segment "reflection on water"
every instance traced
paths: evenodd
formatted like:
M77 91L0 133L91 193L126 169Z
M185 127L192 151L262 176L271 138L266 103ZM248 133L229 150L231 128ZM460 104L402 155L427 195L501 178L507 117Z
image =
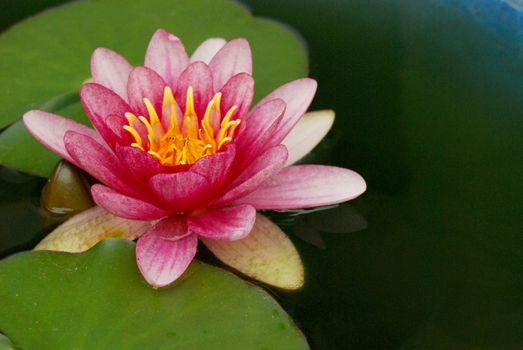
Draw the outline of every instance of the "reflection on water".
M324 241L322 238L322 233L341 233L346 234L361 231L367 228L367 222L363 216L350 204L344 203L344 204L300 210L272 211L268 211L264 213L274 222L284 228L287 232L292 234L304 241L322 249L326 248Z
M334 108L338 113L329 141L334 145L328 155L321 149L323 161L356 169L368 182L369 192L350 204L369 222L366 230L346 235L323 234L324 251L295 239L306 265L306 288L295 295L279 294L283 303L305 330L314 349L523 349L523 151L523 101L522 14L496 0L471 2L454 0L398 1L286 1L247 1L258 15L274 16L296 27L309 43L312 75L320 81L316 108Z
M459 0L397 1L383 0L304 0L248 0L255 14L277 18L297 28L309 42L312 75L321 82L314 108L333 108L338 112L334 131L306 161L345 166L361 173L368 182L368 193L347 206L296 216L291 213L270 214L293 239L306 265L306 287L295 293L273 291L302 328L314 349L523 349L523 115L523 77L522 38L521 15L507 10L502 1L476 1L472 7ZM27 247L39 234L42 221L36 206L42 181L24 176L1 183L0 207L4 211L0 236L3 252L22 246ZM346 227L350 234L334 234L327 231L341 232Z

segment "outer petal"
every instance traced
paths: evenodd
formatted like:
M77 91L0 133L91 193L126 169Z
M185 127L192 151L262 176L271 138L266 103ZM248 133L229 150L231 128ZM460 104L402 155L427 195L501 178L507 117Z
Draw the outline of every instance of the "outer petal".
M304 78L295 80L283 85L272 92L260 101L258 104L261 105L266 102L275 99L282 99L286 105L286 111L277 132L272 136L276 143L280 143L295 125L308 108L316 92L317 84L315 80L308 78Z
M152 70L145 67L136 67L131 71L127 87L129 103L133 112L138 115L149 116L143 99L148 98L151 102L157 113L161 113L163 100L164 89L166 84L162 77Z
M224 113L234 106L238 107L236 114L238 119L243 119L250 107L254 94L254 80L248 73L239 73L231 78L222 88L220 92L222 93L221 106L222 110Z
M209 63L214 79L214 90L219 91L230 78L236 74L245 72L252 76L252 56L250 47L248 41L242 38L241 38L228 41L216 54Z
M203 209L215 195L215 191L205 177L196 173L189 171L169 174L160 174L151 178L149 182L151 189L155 196L163 203L165 207L174 212L180 212L189 213L196 209Z
M162 220L140 238L137 243L136 250L136 255L138 266L142 274L148 283L155 287L163 287L175 281L187 268L195 256L197 249L197 236L188 232L187 224L184 217L173 216Z
M212 210L201 215L188 218L189 229L199 235L210 239L227 240L236 240L244 237L251 232L256 216L256 211L252 206L246 205L237 205L239 206L228 207Z
M208 64L217 52L226 44L226 40L222 38L210 38L203 42L194 52L191 57L191 62L201 61Z
M80 167L105 184L120 192L130 195L140 196L125 180L127 179L119 161L113 153L102 146L93 139L87 136L69 130L65 135L64 141L67 151L75 162Z
M73 164L78 165L74 159L70 156L65 147L64 140L65 133L68 131L74 131L81 134L84 134L94 139L99 139L99 136L96 131L84 125L63 117L50 113L38 110L33 110L24 114L23 119L25 125L29 131L39 142L52 151Z
M363 193L366 188L365 180L358 174L350 170L336 167L317 165L299 165L285 168L265 182L254 192L247 196L240 199L237 203L251 204L258 209L293 209L313 207L344 202L352 199Z
M130 107L121 97L111 90L101 85L94 83L87 83L82 86L80 93L82 103L91 122L106 141L111 146L120 140L120 137L113 132L111 128L107 124L106 119L110 116L114 116L110 118L120 117L121 125L126 123L124 116L125 113L130 111ZM115 124L113 120L111 124Z
M43 239L33 250L46 250L72 252L82 252L90 248L103 239L112 238L120 238L129 240L133 240L140 236L152 226L152 222L144 221L128 220L112 214L97 206L79 213L59 226Z
M206 246L224 263L257 280L283 289L294 290L303 286L304 280L304 269L299 255L289 238L272 222L260 214L257 214L255 224L251 233L242 239L234 241L227 241L202 239Z
M293 164L314 149L325 136L331 128L334 121L335 113L331 110L310 112L305 114L282 142L287 148L289 152L289 157L287 161L287 165Z
M224 194L213 204L216 206L220 206L229 203L254 191L261 184L272 175L280 170L283 166L287 158L287 151L284 145L279 145L268 150L253 161L224 191Z
M170 213L149 203L127 196L115 191L108 187L98 184L92 185L91 192L95 202L109 212L117 216L128 219L137 220L156 220L167 216Z
M93 82L100 84L115 92L127 102L127 83L129 75L133 67L126 59L117 53L109 49L103 48L97 48L93 53L91 57L91 71Z
M168 32L162 29L158 29L154 34L148 46L145 58L144 66L150 68L159 74L171 87L175 91L176 89L177 79L180 74L189 64L189 59L185 50L185 48L179 38Z
M280 142L275 142L273 137L285 112L285 103L280 99L268 101L263 104L258 104L255 108L249 115L246 121L246 126L238 137L238 150L240 158L238 162L241 166L249 164L251 160L270 147L278 145Z

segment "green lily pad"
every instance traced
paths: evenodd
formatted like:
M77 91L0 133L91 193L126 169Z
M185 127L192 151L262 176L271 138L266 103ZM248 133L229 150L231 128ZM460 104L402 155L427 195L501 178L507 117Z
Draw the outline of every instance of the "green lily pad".
M41 145L27 130L22 120L18 120L4 131L0 135L0 164L8 166L27 173L44 177L49 176L60 159L60 157ZM58 114L88 125L91 125L84 112L77 92L58 96L43 104L39 109Z
M169 288L155 291L143 280L135 264L134 243L121 240L108 240L102 242L87 252L80 254L49 252L29 252L16 255L0 262L0 330L18 347L29 350L112 349L272 349L309 349L305 338L282 308L263 290L238 278L227 272L195 261L182 278Z
M225 0L194 0L188 1L138 0L130 2L126 0L96 0L92 1L80 1L45 12L20 23L0 36L0 80L3 84L0 94L0 129L16 121L28 110L41 107L45 103L70 94L77 94L82 83L90 78L89 63L93 50L98 47L108 47L122 54L134 65L141 65L149 39L157 28L165 28L180 37L190 53L207 37L222 37L229 39L236 37L246 37L251 44L254 62L254 75L256 82L256 98L258 99L283 83L307 74L307 55L303 44L293 31L274 21L255 18L240 4ZM57 159L31 139L22 124L16 123L0 137L0 163L40 176L48 176ZM85 115L74 113L76 118L85 121ZM23 156L31 153L32 157Z

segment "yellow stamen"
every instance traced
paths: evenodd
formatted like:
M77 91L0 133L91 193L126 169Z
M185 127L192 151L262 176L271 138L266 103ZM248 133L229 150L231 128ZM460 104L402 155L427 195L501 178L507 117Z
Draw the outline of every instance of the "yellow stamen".
M139 149L144 150L142 146L142 141L141 137L134 127L134 123L135 123L137 119L135 115L132 113L127 112L126 114L125 112L125 117L128 121L129 125L125 125L123 128L131 134L135 140L135 143L132 143L131 146Z
M161 160L162 159L160 155L156 152L152 151L148 151L147 153L153 156L159 160Z
M150 150L155 151L155 144L154 140L155 134L152 126L148 120L144 117L143 116L139 116L138 119L144 124L147 129L148 133L149 146Z
M133 113L128 112L126 113L125 114L125 118L127 119L129 126L134 126L132 125L136 122L137 118Z
M232 137L226 137L222 140L221 140L218 146L218 149L221 149L221 147L232 140Z
M189 86L187 92L186 103L186 107L185 116L190 116L188 115L195 116L196 114L194 105L194 101L193 90L192 86Z
M174 98L174 96L170 87L166 86L164 90L163 106L164 112L168 106L169 108L169 114L171 119L169 129L174 129L177 134L181 133L179 132L178 117L176 113L176 102Z
M230 127L234 125L239 123L239 119L238 121L230 121L230 119L237 108L236 106L233 106L227 113L225 117L223 119L221 123L221 127L218 136L217 141L218 139L218 151L224 143L222 142L226 137L228 131Z
M150 124L153 126L160 123L160 121L157 113L152 104L150 100L146 98L143 99L143 100L148 112L150 121Z
M136 143L132 143L131 146L139 149L143 151L144 151L144 149L141 144Z
M219 92L213 97L214 102L215 101L214 105L217 112L220 112L220 107L222 94L223 93Z
M178 107L172 91L169 87L165 87L161 115L154 107L151 101L147 98L142 99L147 110L148 116L137 116L131 112L124 114L129 124L122 127L130 133L135 142L131 146L146 152L158 160L164 165L192 164L201 158L216 153L228 143L232 141L237 127L240 123L239 119L231 120L233 115L237 110L237 106L232 106L221 119L221 93L217 93L209 102L201 119L196 114L194 102L194 92L192 87L188 87L187 92L185 111L180 126L177 113ZM144 144L141 136L135 127L137 122L142 123L147 131L148 144ZM162 124L162 118L170 118L168 128L165 119Z

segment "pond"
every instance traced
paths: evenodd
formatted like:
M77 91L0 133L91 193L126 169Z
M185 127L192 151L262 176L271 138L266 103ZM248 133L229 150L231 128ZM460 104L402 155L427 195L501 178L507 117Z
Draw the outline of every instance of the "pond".
M481 0L471 2L455 0L393 1L246 0L246 4L255 16L273 18L296 29L307 43L310 59L310 74L320 85L311 109L335 109L337 121L325 140L305 159L306 163L330 164L354 169L366 179L368 190L363 196L339 207L293 216L288 213L267 213L291 238L305 263L305 288L295 292L287 292L265 286L303 331L312 349L523 349L523 113L523 5L517 1ZM58 222L39 210L40 191L46 180L2 168L0 176L0 206L2 213L0 236L0 257L31 248ZM2 27L61 1L45 1L33 4L9 3L2 15ZM202 249L200 259L220 265L211 255Z

